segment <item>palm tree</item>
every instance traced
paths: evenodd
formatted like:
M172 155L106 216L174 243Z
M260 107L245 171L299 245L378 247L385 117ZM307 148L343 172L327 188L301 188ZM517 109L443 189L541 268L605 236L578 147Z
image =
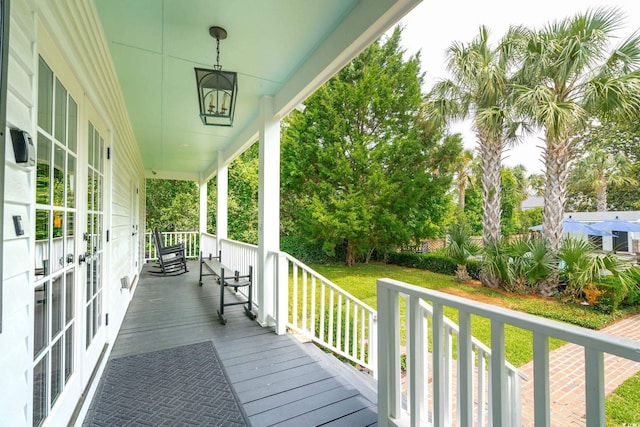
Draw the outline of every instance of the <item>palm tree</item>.
M463 220L452 224L449 230L449 242L445 249L446 254L456 263L457 267L456 276L458 280L465 281L470 278L466 268L466 263L469 257L479 253L481 249L479 245L475 243L471 240L471 229Z
M586 188L595 191L597 211L607 211L607 194L608 188L614 185L637 185L637 181L631 176L632 168L632 164L626 156L620 153L613 154L598 150L600 151L591 151L584 157L578 160L574 168L571 173L571 180L573 185L577 188Z
M481 179L483 198L483 240L485 244L498 241L500 237L500 195L501 191L500 172L503 152L507 144L515 140L515 131L518 127L512 123L508 99L510 85L507 75L513 61L512 55L515 51L512 46L518 32L514 30L507 34L498 48L492 48L489 44L489 30L482 25L473 41L468 44L454 42L448 50L448 68L453 78L437 82L428 97L430 106L426 109L432 116L445 122L449 119L462 119L471 118L478 143L478 152L482 165ZM484 283L494 287L498 284L492 283Z
M598 8L546 26L539 31L528 32L528 41L522 66L516 79L522 84L516 87L516 103L519 110L535 124L544 130L545 146L544 151L545 171L545 206L543 232L551 250L558 250L562 236L563 207L565 202L569 171L569 166L574 154L572 143L578 129L583 127L592 114L598 116L617 114L626 115L637 114L640 106L640 74L637 69L640 59L640 37L635 35L624 41L607 55L614 32L620 28L622 21L622 14L616 9Z
M545 178L544 174L531 174L528 178L528 188L532 195L537 196L544 196Z
M474 185L475 178L471 170L472 163L474 159L473 151L469 150L463 150L456 160L454 165L455 175L455 185L457 189L458 201L458 206L460 213L464 212L465 202L465 193L467 188Z
M529 195L529 179L526 174L526 170L525 166L521 165L517 165L511 169L515 183L514 189L516 192L516 197L519 202L518 209L522 212L522 205Z
M516 106L521 113L544 131L545 146L543 154L545 165L545 180L543 233L550 250L557 253L562 237L562 223L569 173L569 166L574 154L573 139L577 132L591 116L636 115L640 106L640 74L637 69L640 59L640 37L635 35L625 40L616 48L608 52L614 32L620 28L622 16L618 9L598 8L548 25L538 31L527 32L527 42L521 69L515 78L520 84L514 90ZM550 281L542 287L541 292L547 294L554 292L559 277L553 274Z

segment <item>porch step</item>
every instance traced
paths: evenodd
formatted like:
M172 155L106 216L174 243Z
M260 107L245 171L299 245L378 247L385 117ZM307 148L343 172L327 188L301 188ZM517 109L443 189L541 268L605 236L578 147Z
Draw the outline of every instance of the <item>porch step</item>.
M377 384L377 380L373 378L370 374L366 373L347 363L343 362L331 354L324 351L311 342L301 343L296 340L296 344L302 348L306 353L320 364L331 372L335 372L337 377L344 381L345 385L353 386L364 397L374 405L374 409L377 413Z

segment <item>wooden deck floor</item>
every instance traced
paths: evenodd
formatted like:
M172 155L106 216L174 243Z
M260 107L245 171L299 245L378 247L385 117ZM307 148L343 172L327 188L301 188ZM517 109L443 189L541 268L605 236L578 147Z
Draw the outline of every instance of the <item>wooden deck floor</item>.
M204 286L198 287L198 264L191 261L188 274L168 278L153 276L144 270L110 356L110 358L166 349L209 340L213 342L241 403L254 426L316 426L321 425L363 426L376 425L377 417L375 383L371 378L321 351L313 344L300 342L290 335L277 336L271 328L263 328L243 315L242 306L225 307L228 324L224 326L217 321L218 294L219 289L211 277L206 278Z

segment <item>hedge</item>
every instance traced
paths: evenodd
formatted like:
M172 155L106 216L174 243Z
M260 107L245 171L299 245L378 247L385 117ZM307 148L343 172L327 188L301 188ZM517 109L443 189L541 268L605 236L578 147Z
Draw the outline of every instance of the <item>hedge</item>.
M392 264L408 267L427 270L437 273L448 275L455 275L457 266L449 257L439 254L426 254L407 252L394 252L387 255L387 261ZM474 260L467 260L467 270L471 278L478 279L481 267L481 262Z

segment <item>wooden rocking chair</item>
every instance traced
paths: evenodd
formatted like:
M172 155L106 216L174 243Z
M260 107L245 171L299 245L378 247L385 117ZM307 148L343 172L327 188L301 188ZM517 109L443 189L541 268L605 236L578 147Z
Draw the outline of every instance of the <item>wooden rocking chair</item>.
M155 266L156 270L150 270L151 273L156 274L160 274L164 276L185 274L188 271L187 268L184 245L182 243L169 246L164 246L164 240L160 231L156 227L153 232L156 249L158 257L158 264Z

